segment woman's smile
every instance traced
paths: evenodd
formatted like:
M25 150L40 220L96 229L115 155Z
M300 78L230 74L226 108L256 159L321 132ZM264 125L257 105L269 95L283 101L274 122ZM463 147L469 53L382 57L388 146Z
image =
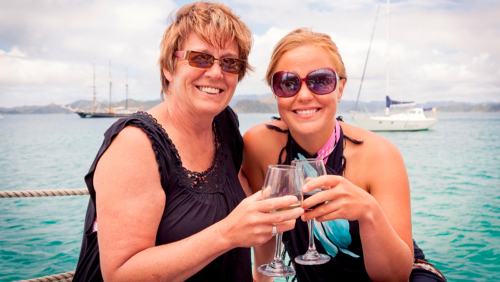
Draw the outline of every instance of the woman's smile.
M201 91L205 92L209 94L218 94L222 92L224 90L217 88L205 86L197 86L197 88Z
M320 111L322 109L320 108L310 108L308 109L299 109L293 110L293 112L299 115L304 116L309 116L314 114Z

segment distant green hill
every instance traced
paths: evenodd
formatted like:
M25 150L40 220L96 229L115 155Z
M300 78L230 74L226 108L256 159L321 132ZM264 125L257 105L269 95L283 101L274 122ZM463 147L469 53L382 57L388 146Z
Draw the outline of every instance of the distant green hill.
M237 113L277 113L278 111L277 107L276 102L271 103L263 102L259 100L239 100L234 106L232 106L233 110Z
M61 107L61 105L53 104L42 106L27 106L8 108L0 108L0 114L72 114L72 112L68 110ZM127 107L132 108L137 108L141 110L146 111L161 103L161 99L149 101L140 101L129 99ZM92 101L86 100L81 100L65 105L74 109L85 110L92 110ZM110 106L115 107L126 106L126 100L120 102L114 103ZM97 102L97 109L104 109L108 107L108 103L101 103Z
M0 114L59 114L70 113L70 111L63 109L60 105L54 104L53 103L45 106L27 106L8 108L0 108Z
M230 104L233 109L238 113L278 113L276 101L266 102L271 95L239 95L234 97ZM423 105L425 107L436 107L438 112L500 112L500 103L488 103L480 104L449 102L429 102ZM59 105L53 103L45 106L27 106L8 108L4 108L0 107L0 114L68 114L72 112L63 108ZM148 101L140 101L128 99L128 108L137 108L141 110L146 111L161 103L160 99ZM357 106L358 110L365 109L371 112L383 110L385 107L385 102L379 101L372 101L374 102L361 103ZM67 105L74 109L85 110L91 110L92 106L92 102L88 100L79 100ZM341 113L349 112L354 109L356 103L353 101L344 100L338 104L338 112ZM111 107L126 106L126 101L113 103ZM104 109L108 107L108 103L97 103L98 109Z
M500 104L458 104L460 105L455 105L439 107L437 111L446 112L500 112Z

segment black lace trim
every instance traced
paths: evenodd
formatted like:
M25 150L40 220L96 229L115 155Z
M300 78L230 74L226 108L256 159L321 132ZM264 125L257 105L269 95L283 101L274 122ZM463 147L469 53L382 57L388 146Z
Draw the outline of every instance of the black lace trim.
M128 125L130 125L135 127L139 127L142 131L146 133L152 144L152 148L155 154L156 160L158 165L158 169L160 173L161 176L162 174L162 165L163 163L160 152L161 150L158 146L156 142L153 142L154 139L153 134L150 129L145 125L147 124L142 123L134 124L136 123L132 123ZM143 116L147 118L154 124L164 132L165 132L163 128L162 127L153 116L146 112L139 111L134 114L134 116ZM171 142L167 134L167 142ZM169 146L171 147L170 143Z
M224 178L219 175L221 169L225 167L223 165L224 161L224 153L222 148L222 144L220 140L220 133L217 129L215 122L212 125L212 129L214 134L215 152L211 166L206 171L202 172L191 171L183 167L181 158L175 145L169 137L165 129L158 123L157 119L148 113L144 112L137 112L137 115L147 116L158 129L164 134L171 152L174 156L174 160L178 171L178 179L180 185L191 188L190 190L194 192L209 193L219 192L221 190L223 181ZM158 146L153 142L152 146L157 157L157 161L160 167L161 172L161 158L159 157ZM149 131L140 126L146 133L151 140L153 140Z
M215 152L211 165L206 171L202 172L191 171L183 167L181 160L179 156L179 160L181 163L181 171L180 178L181 182L184 182L185 186L192 188L196 192L203 190L207 192L218 192L222 187L222 177L217 173L224 167L223 164L221 151L221 144L219 136L214 122L212 125L212 129L214 134Z

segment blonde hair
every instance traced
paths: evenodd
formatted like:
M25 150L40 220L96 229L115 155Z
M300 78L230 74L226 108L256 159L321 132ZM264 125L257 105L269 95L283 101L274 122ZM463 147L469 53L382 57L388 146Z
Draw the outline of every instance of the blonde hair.
M163 72L164 68L172 74L175 70L175 63L177 59L174 54L175 51L180 51L188 36L193 32L206 43L217 48L224 48L226 43L236 39L239 52L239 59L248 60L248 56L250 52L252 43L252 37L251 32L247 25L240 20L239 17L232 13L231 9L221 3L205 2L196 2L184 6L179 9L164 33L160 46L160 50L161 54L158 62L160 70L162 87L161 92L161 97L163 100L163 93L167 93L169 82L166 78ZM238 81L242 80L246 72L253 69L247 62L245 71L239 74Z
M329 53L333 63L335 70L340 78L347 79L345 67L336 45L328 34L314 32L308 28L298 28L288 34L279 41L272 53L271 60L266 73L266 81L270 87L272 76L279 61L286 52L298 47L306 45L313 45L324 48Z

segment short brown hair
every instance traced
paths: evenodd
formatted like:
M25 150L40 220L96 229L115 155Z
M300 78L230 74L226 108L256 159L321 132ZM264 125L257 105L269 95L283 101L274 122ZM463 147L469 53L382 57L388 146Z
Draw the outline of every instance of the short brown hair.
M269 86L271 86L271 80L278 62L286 52L298 47L306 45L313 45L324 48L329 53L338 76L342 78L347 79L345 67L336 45L328 34L314 32L308 28L298 28L288 34L279 41L272 53L271 60L266 73L266 80Z
M197 2L183 6L179 9L164 33L160 46L160 50L161 54L158 62L160 70L162 87L161 92L161 96L163 100L163 93L167 93L169 82L166 78L163 72L164 67L169 72L174 73L176 58L173 53L180 50L191 32L195 32L198 37L208 44L220 48L229 41L236 40L239 51L239 59L248 60L248 56L250 52L252 43L252 37L251 32L247 25L241 21L239 17L232 13L231 9L221 3L205 2ZM239 74L238 81L242 80L247 71L253 69L247 62L245 71Z

